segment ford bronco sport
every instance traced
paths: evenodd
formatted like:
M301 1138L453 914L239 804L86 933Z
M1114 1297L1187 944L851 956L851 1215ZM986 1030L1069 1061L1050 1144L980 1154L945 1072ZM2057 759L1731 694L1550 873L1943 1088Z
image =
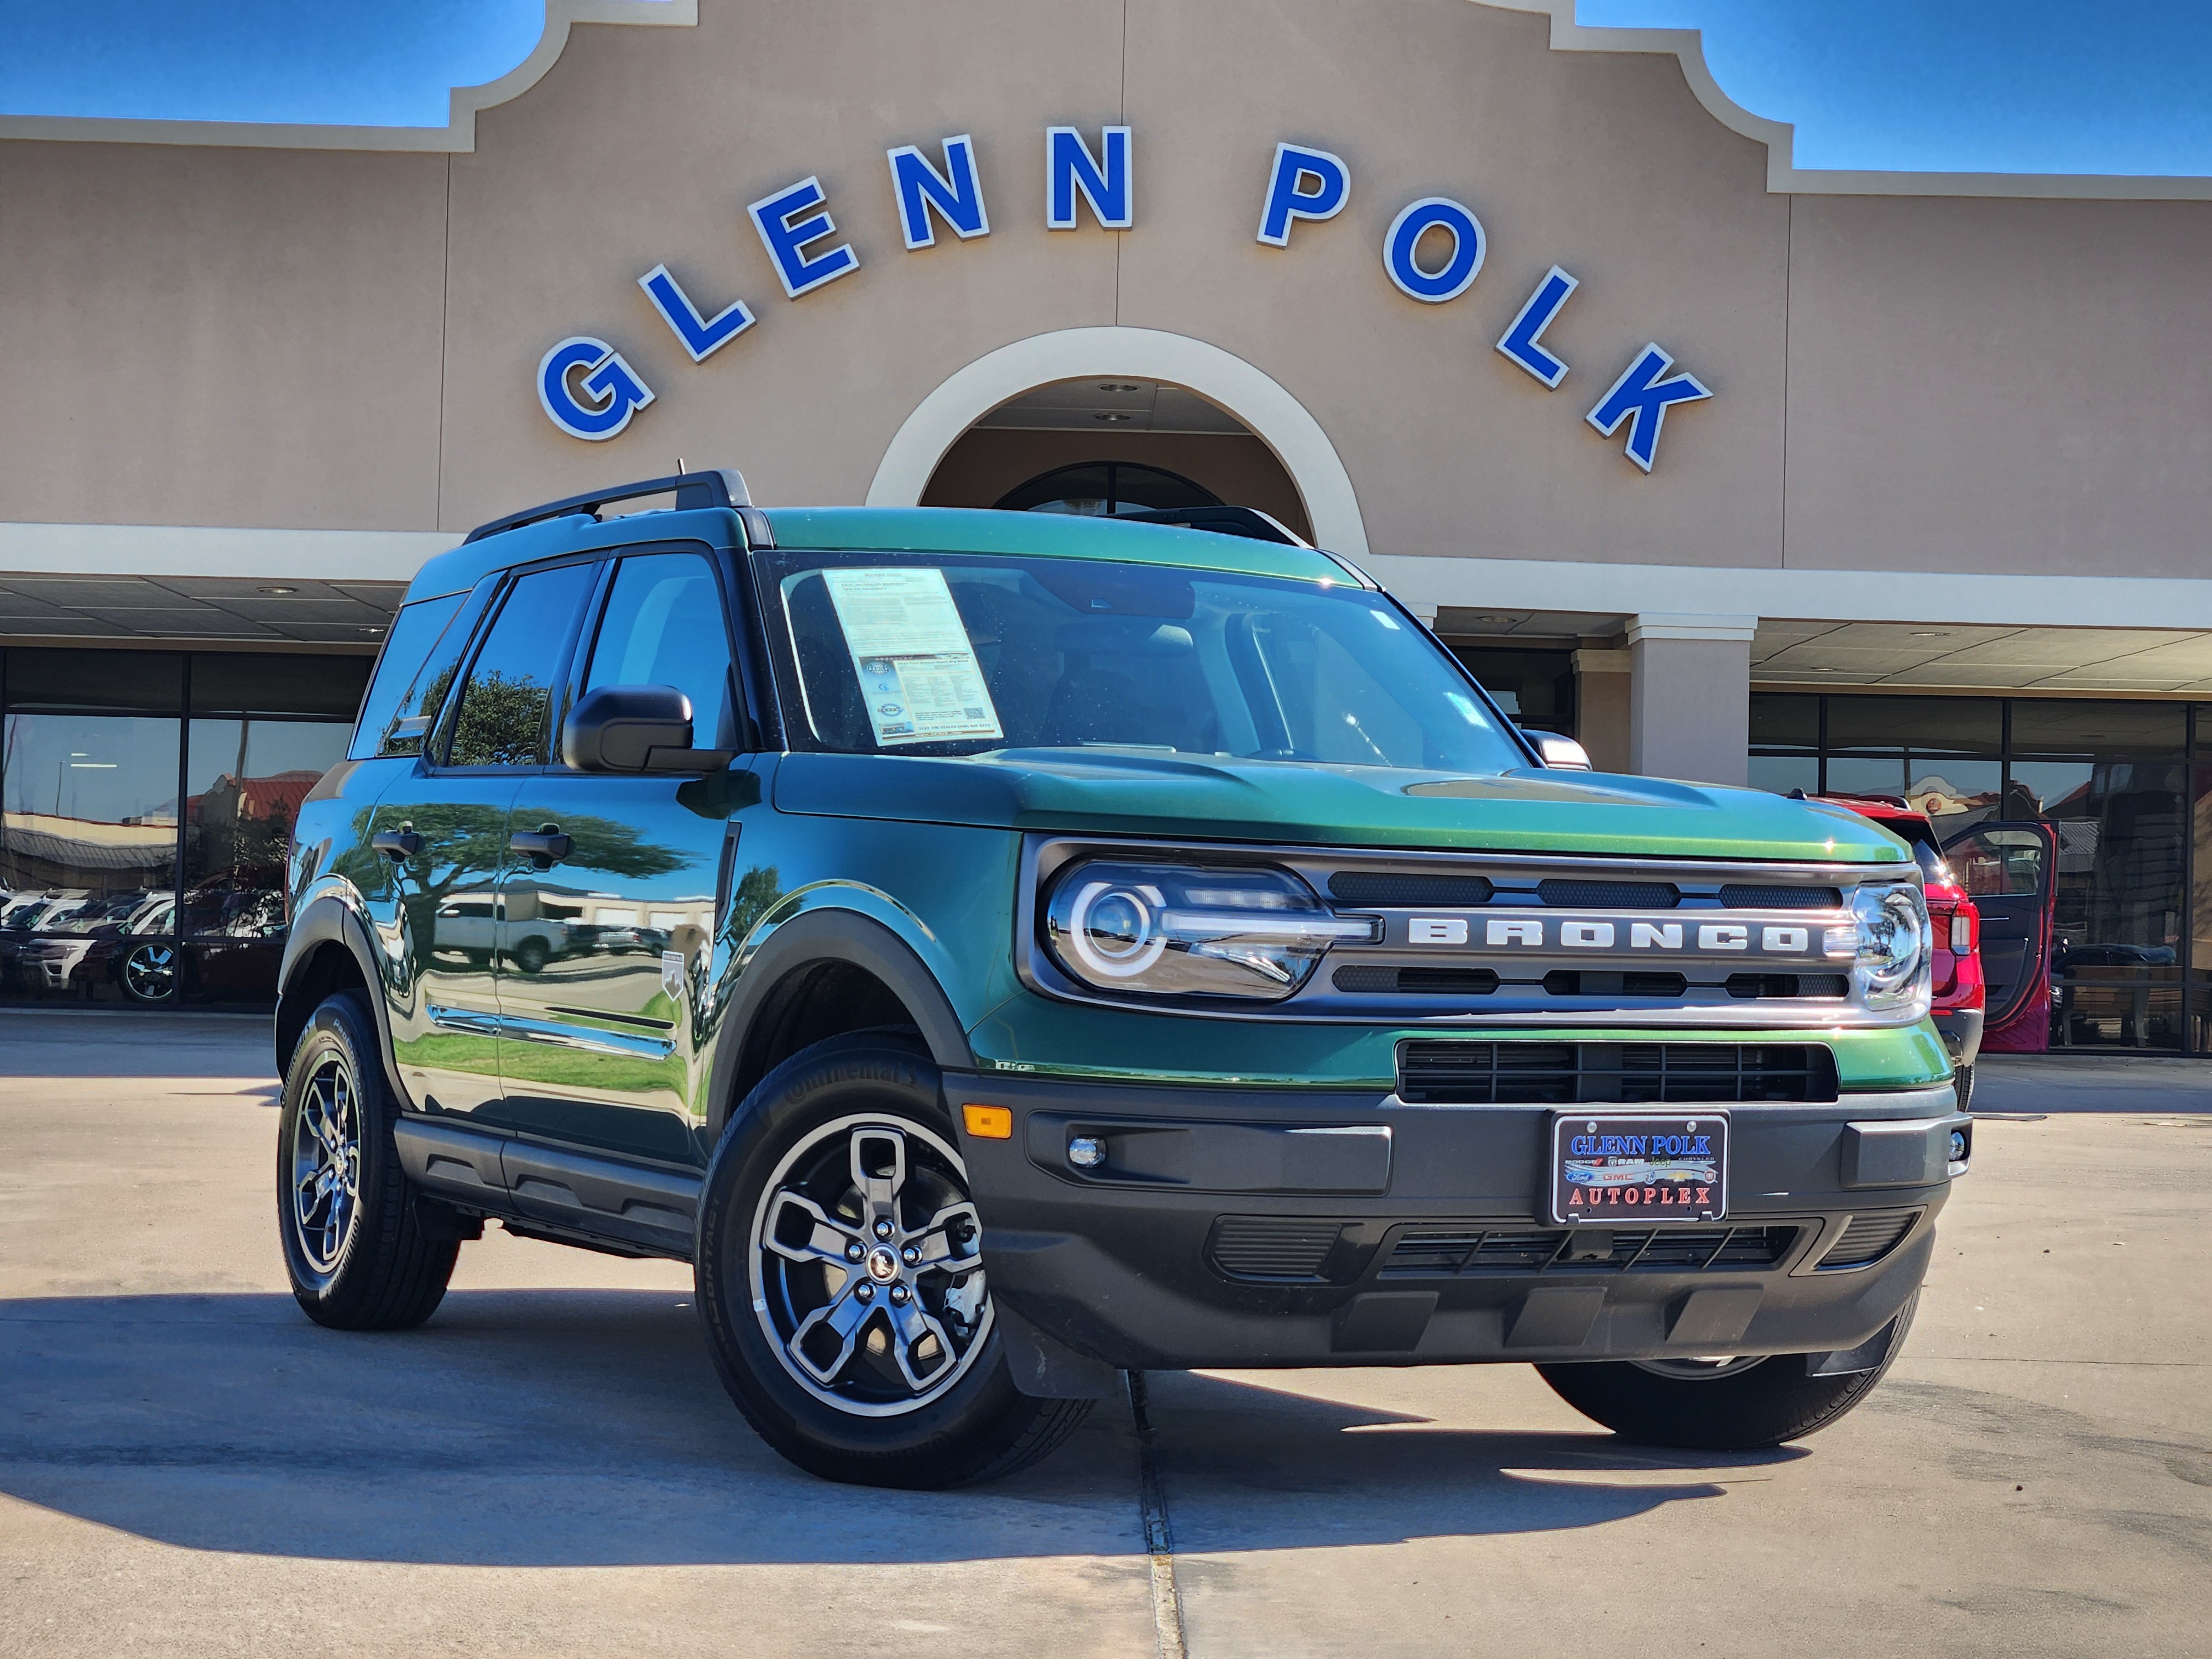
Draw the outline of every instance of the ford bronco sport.
M1410 613L1353 566L1301 544L1073 517L948 510L759 510L727 471L656 480L497 520L422 568L392 625L350 750L299 814L275 1043L284 1085L277 1164L278 1230L298 1300L312 1319L346 1329L411 1328L438 1305L462 1243L493 1218L515 1235L692 1263L708 1346L735 1403L776 1450L831 1479L932 1486L992 1477L1044 1455L1127 1369L1531 1362L1569 1402L1626 1436L1676 1446L1753 1447L1807 1434L1862 1399L1905 1340L1944 1198L1970 1147L1929 1007L1930 942L1918 870L1900 842L1850 811L1750 792L1554 769ZM675 507L602 518L600 507L659 493Z

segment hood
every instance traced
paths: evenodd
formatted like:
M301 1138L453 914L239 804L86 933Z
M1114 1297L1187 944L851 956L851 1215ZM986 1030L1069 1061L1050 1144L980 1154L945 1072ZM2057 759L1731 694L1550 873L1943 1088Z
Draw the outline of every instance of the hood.
M1903 843L1865 818L1762 792L1620 775L1531 769L1480 775L1109 750L1009 750L962 759L793 753L781 758L772 789L776 810L787 813L949 823L1018 830L1310 845L1883 864L1910 860Z

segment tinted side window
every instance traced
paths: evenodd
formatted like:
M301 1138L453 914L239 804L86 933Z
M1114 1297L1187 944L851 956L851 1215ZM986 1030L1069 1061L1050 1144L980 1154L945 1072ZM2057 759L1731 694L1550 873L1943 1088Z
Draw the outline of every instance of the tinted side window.
M581 562L534 573L519 580L510 591L468 674L454 721L447 762L453 766L540 765L546 762L553 683L572 620L595 574L595 567Z
M453 594L402 606L392 623L361 713L348 757L362 760L376 755L386 729L398 718L399 705L466 596Z
M608 685L668 685L685 692L692 705L696 747L733 748L738 731L731 655L719 586L705 558L693 553L634 556L623 561L615 577L585 682L585 690Z

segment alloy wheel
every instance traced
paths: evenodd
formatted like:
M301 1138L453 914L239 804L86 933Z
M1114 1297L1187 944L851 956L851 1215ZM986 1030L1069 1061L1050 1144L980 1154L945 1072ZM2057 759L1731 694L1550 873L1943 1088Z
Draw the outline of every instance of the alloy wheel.
M125 990L137 1000L151 1002L168 1000L175 989L177 964L175 946L165 944L143 944L134 947L125 958L122 972Z
M1630 1361L1639 1369L1661 1376L1686 1381L1711 1381L1741 1374L1765 1362L1765 1355L1672 1358Z
M349 1066L340 1055L330 1053L321 1059L304 1085L293 1140L291 1217L296 1237L307 1263L318 1274L332 1273L341 1260L358 1217L361 1164L361 1131L357 1091Z
M960 1156L947 1142L916 1124L876 1115L845 1117L812 1131L785 1155L763 1190L750 1235L750 1289L763 1330L787 1375L816 1398L854 1416L887 1417L917 1410L951 1390L981 1352L993 1320L981 1257L981 1227Z

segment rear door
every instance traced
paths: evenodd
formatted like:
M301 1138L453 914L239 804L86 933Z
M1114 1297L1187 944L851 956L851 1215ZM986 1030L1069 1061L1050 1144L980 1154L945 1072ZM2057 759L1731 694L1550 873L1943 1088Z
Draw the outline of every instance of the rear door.
M496 963L498 880L507 862L508 812L522 781L548 763L554 690L561 682L573 635L599 568L595 560L527 570L507 584L452 698L440 697L425 759L387 789L375 810L375 842L388 862L390 884L381 905L396 935L386 985L394 1057L411 1097L426 1110L498 1118L500 1104Z
M2049 1014L2048 990L2057 859L2056 834L2045 822L2022 821L1982 823L1949 839L1943 849L1954 874L1973 902L1980 918L1980 953L1988 993L1984 1048L2013 1052L2041 1052L2048 1047Z
M758 785L742 761L707 773L579 774L556 760L523 781L509 818L516 849L501 884L501 1028L505 1116L513 1126L548 1139L673 1162L700 1161L693 1137L701 1088L694 1021L708 968L718 901L745 808L758 802ZM674 686L693 708L694 747L733 752L744 746L721 561L703 547L662 547L629 551L618 562L575 656L574 696L607 686Z

